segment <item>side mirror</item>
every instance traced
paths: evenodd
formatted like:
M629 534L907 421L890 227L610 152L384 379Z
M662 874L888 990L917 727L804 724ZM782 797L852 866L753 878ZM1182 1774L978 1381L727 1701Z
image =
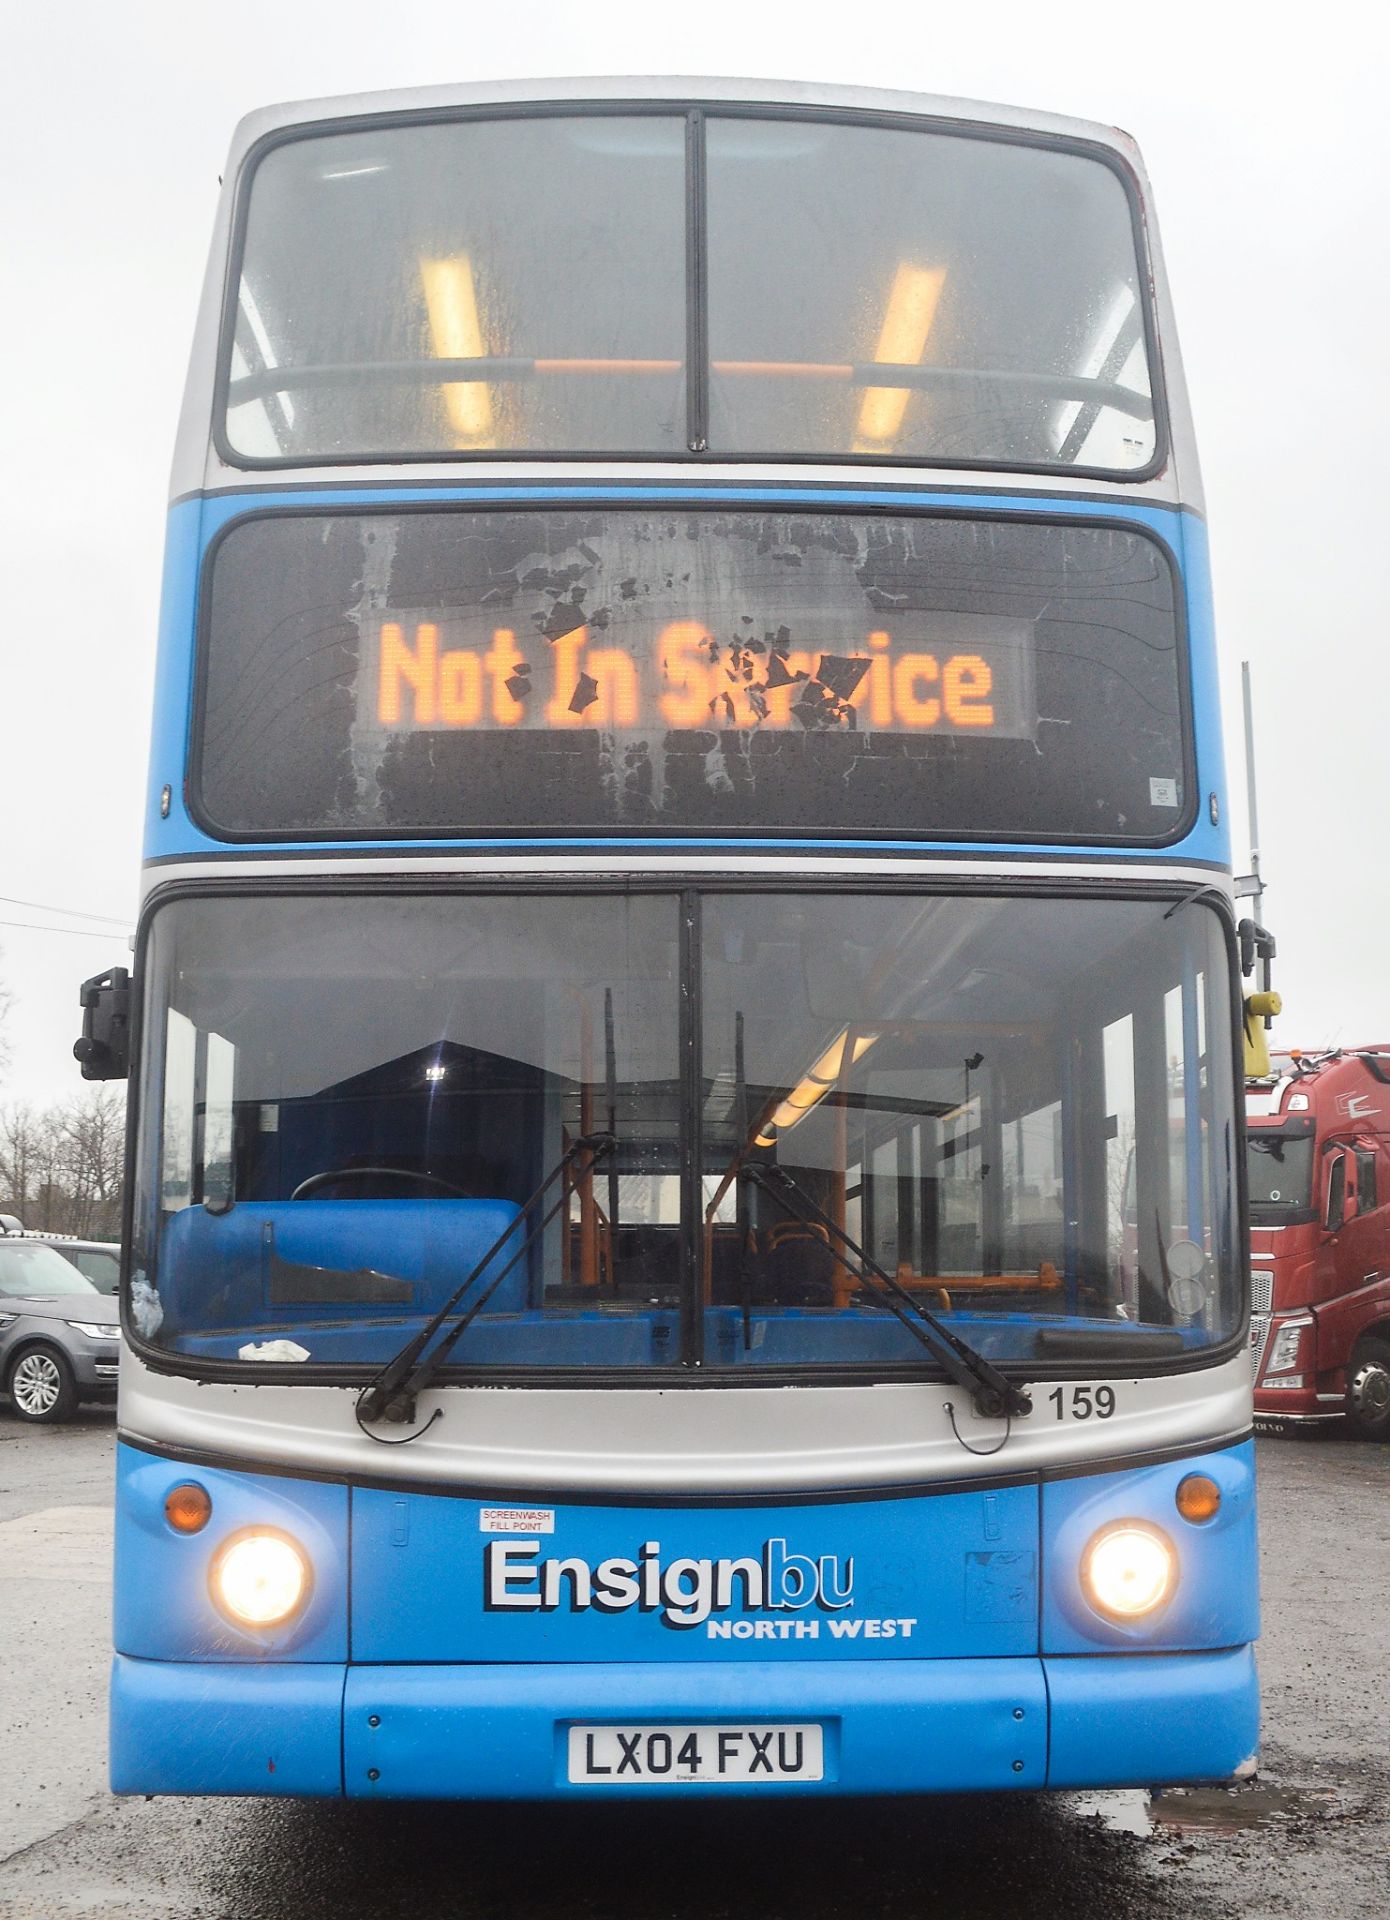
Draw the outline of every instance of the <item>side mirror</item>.
M84 981L78 993L83 1013L83 1036L74 1044L73 1053L81 1065L83 1078L90 1081L119 1079L128 1077L130 1057L130 977L127 969L118 967Z

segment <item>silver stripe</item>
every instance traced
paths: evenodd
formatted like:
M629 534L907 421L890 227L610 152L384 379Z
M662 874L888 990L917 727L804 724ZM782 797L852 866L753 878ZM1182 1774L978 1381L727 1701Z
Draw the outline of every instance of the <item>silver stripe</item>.
M498 460L464 465L426 460L410 462L407 485L442 485L463 491L524 484L540 488L583 486L699 489L717 487L808 489L812 494L831 488L868 494L915 493L927 508L934 493L998 494L1027 512L1046 511L1051 498L1103 496L1175 507L1184 504L1173 473L1166 471L1145 482L1118 482L1064 473L1011 475L1005 470L845 466L830 461L791 465L754 462L718 464L678 464L662 460L609 462ZM255 502L293 508L296 490L316 485L328 488L400 488L403 476L400 464L307 465L275 470L237 470L210 461L206 486L224 492L284 493L283 500Z
M230 846L225 856L213 860L200 855L149 865L144 869L142 903L161 888L177 881L303 877L413 877L532 878L561 875L574 878L640 880L658 877L705 879L757 877L903 879L930 877L973 881L1045 880L1050 883L1100 879L1133 885L1147 881L1209 888L1230 900L1232 893L1231 875L1211 869L1144 861L1077 863L1062 858L1027 861L954 860L926 857L847 857L830 860L821 852L814 855L634 854L611 855L565 852L516 854L501 850L475 854L406 847L371 853L319 852L269 860L259 849L243 852Z
M1109 1420L1056 1418L1048 1400L1050 1382L1033 1387L1035 1413L1016 1423L1000 1453L971 1454L953 1435L948 1404L970 1445L987 1449L1004 1436L1003 1422L974 1419L959 1388L939 1384L665 1389L441 1388L422 1396L421 1421L439 1406L446 1415L410 1445L388 1449L365 1438L352 1417L357 1391L309 1384L263 1387L206 1384L154 1373L128 1351L121 1362L120 1427L130 1438L246 1462L431 1483L598 1492L809 1491L955 1481L1222 1442L1248 1432L1252 1418L1250 1368L1242 1353L1211 1370L1140 1380L1111 1375L1117 1410Z

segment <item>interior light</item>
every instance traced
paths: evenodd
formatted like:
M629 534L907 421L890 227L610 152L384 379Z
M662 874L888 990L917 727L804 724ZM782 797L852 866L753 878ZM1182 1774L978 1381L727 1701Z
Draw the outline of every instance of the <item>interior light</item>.
M874 357L876 362L909 365L920 364L948 270L943 267L923 268L901 263L895 275ZM883 450L883 444L897 439L912 390L904 388L872 387L865 393L860 410L856 439L870 444L865 450Z
M435 358L463 359L484 357L487 352L480 322L472 266L467 254L445 259L421 261L421 273ZM443 387L444 402L450 423L466 443L476 446L492 445L493 415L490 392L486 382L450 383Z
M1136 306L1136 294L1125 281L1117 289L1077 369L1079 378L1090 380L1100 379ZM1082 410L1082 401L1071 401L1063 404L1055 417L1052 428L1054 444L1059 450L1066 441Z
M275 369L278 365L262 315L247 282L243 278L239 288L239 303L266 371ZM277 392L276 398L287 426L293 426L296 410L287 392Z
M846 1028L783 1100L755 1137L755 1145L772 1147L779 1136L792 1128L826 1096L840 1079L849 1032ZM877 1042L878 1034L860 1034L855 1037L851 1051L851 1064L856 1063Z
M1169 1598L1176 1583L1177 1559L1171 1544L1159 1530L1142 1521L1126 1520L1101 1529L1090 1541L1081 1560L1081 1586L1095 1609L1109 1618L1122 1621L1136 1620L1154 1612Z
M234 1537L222 1550L212 1568L211 1586L214 1599L227 1617L240 1626L270 1627L284 1624L301 1608L309 1595L310 1571L305 1554L286 1534L264 1529L254 1529Z

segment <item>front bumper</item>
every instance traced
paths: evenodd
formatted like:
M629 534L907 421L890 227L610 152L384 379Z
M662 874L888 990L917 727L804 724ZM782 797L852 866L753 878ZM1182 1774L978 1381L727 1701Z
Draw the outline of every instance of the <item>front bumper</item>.
M381 1666L277 1663L273 1666L155 1661L116 1656L111 1684L112 1786L117 1793L212 1793L387 1798L533 1799L617 1794L620 1787L571 1785L565 1775L570 1724L819 1721L825 1726L825 1779L815 1783L645 1783L635 1793L914 1793L1167 1784L1229 1779L1250 1762L1258 1739L1258 1702L1253 1648L1198 1653L848 1662Z
M119 1345L113 1343L87 1344L80 1348L75 1343L66 1349L71 1363L80 1396L85 1400L114 1398L117 1388L119 1369Z

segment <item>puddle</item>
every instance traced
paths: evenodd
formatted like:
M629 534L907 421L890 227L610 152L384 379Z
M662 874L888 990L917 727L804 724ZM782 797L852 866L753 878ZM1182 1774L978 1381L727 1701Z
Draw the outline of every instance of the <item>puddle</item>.
M1157 1828L1183 1834L1234 1834L1255 1828L1274 1820L1300 1817L1316 1819L1334 1811L1339 1805L1339 1797L1332 1789L1293 1790L1255 1784L1236 1788L1165 1789L1154 1795L1150 1804L1150 1816Z
M1080 1818L1098 1820L1107 1830L1147 1836L1154 1832L1154 1824L1150 1816L1150 1795L1143 1789L1128 1789L1066 1796L1065 1803L1071 1812Z
M1074 1816L1098 1820L1107 1830L1147 1837L1156 1833L1184 1835L1235 1835L1274 1821L1300 1817L1318 1819L1335 1813L1341 1804L1334 1789L1292 1790L1256 1784L1227 1788L1168 1788L1151 1794L1139 1788L1066 1796L1066 1804Z

